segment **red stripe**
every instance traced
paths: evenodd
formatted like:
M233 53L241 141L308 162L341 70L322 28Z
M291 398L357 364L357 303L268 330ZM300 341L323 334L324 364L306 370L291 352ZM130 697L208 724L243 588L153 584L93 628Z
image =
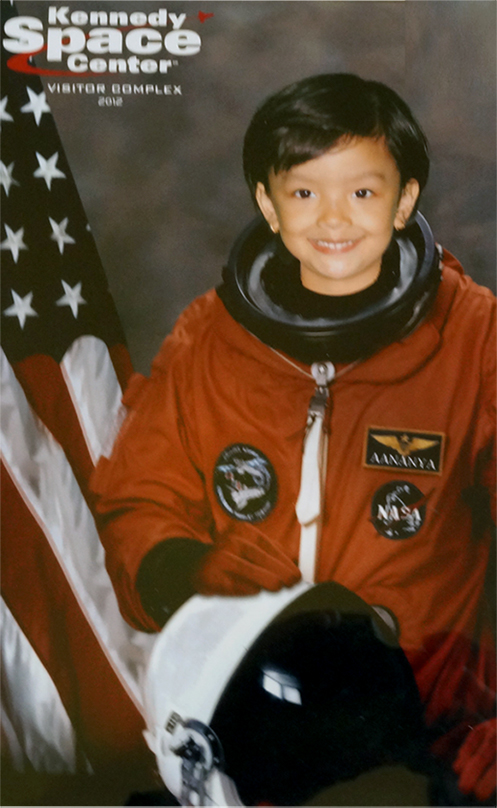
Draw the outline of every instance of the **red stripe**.
M3 536L2 545L2 589L6 603L54 682L85 751L95 771L101 771L116 764L147 770L153 766L153 758L143 739L144 722L111 668L87 621L43 532L24 502L2 463Z
M51 356L35 354L13 365L13 369L31 407L63 448L84 497L91 509L93 502L93 496L89 490L88 480L94 468L75 408L59 365ZM127 347L118 344L109 349L109 354L122 390L124 390L133 371Z
M109 349L109 353L121 388L124 392L126 388L130 378L133 373L133 368L128 350L123 344L116 344Z
M28 357L12 366L16 376L23 389L29 403L38 416L63 448L83 494L87 502L91 502L88 487L88 479L93 470L93 465L81 428L78 418L59 365L52 357L39 354Z

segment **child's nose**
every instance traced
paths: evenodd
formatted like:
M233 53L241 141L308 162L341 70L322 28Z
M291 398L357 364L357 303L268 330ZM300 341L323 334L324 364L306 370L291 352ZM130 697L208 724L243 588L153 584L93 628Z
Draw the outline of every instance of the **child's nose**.
M340 197L329 197L322 200L320 212L320 223L330 226L335 227L349 221L349 212L346 200Z

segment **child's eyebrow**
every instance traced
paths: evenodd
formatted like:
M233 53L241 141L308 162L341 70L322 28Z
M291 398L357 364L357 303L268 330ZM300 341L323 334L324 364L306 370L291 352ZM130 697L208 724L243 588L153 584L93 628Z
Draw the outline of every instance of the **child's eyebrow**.
M385 180L386 176L383 172L375 171L368 171L355 175L351 179L354 181L358 181L363 179L376 178L383 180Z
M291 172L282 172L290 182L310 182L315 181L315 178L307 175L304 168L299 166L293 166ZM367 170L366 171L353 175L348 178L352 182L357 182L369 179L379 179L383 181L387 179L386 175L381 171Z

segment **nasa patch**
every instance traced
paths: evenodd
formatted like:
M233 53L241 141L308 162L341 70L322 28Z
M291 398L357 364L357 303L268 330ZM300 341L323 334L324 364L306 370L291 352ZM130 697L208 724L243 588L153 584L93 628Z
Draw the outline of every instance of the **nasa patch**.
M264 520L273 509L277 500L277 479L273 466L265 455L259 450L247 444L233 444L224 449L217 459L214 470L213 481L215 493L220 504L229 515L239 520L255 523Z
M371 512L371 520L377 532L389 539L397 540L410 538L419 532L425 520L427 499L431 495L426 495L411 483L403 480L395 480L384 485L376 491L372 501Z

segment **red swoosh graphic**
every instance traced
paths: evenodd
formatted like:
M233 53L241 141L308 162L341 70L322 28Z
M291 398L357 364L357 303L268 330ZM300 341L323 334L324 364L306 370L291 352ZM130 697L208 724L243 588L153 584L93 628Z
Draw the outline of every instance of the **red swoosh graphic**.
M16 72L31 74L51 76L69 76L75 78L92 76L95 74L88 72L75 73L71 71L57 71L38 67L29 63L29 59L47 50L46 45L39 50L32 53L17 54L9 58L7 62L7 67Z

